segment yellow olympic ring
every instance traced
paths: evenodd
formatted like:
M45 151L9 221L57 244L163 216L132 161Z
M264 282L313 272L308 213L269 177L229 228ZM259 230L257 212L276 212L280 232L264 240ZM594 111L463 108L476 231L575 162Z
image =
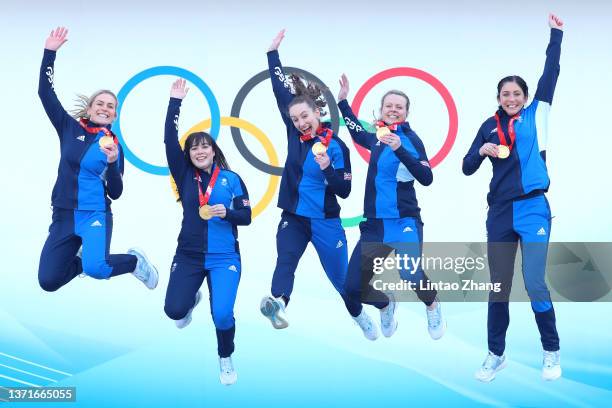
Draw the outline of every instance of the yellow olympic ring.
M263 131L262 131L254 125L243 119L235 117L221 117L221 125L239 128L251 134L261 143L265 150L271 165L277 166L279 164L277 154L272 144ZM270 175L268 186L264 195L260 201L252 209L252 218L257 217L271 202L276 192L280 180L280 176ZM211 119L207 119L198 123L192 127L182 135L179 141L182 148L184 148L184 143L188 135L195 132L208 130L211 125ZM178 192L174 179L170 176L171 186L177 200L179 199Z

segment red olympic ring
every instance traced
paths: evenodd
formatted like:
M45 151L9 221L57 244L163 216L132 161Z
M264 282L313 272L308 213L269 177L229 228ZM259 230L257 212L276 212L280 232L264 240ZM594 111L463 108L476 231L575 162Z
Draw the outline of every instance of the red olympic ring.
M398 67L382 71L368 79L357 92L352 103L352 109L356 117L359 117L359 110L366 95L374 86L385 80L393 77L402 76L413 77L421 80L432 86L440 95L443 99L447 109L449 117L449 129L444 143L440 150L430 159L430 164L432 168L441 162L449 153L455 142L458 131L458 116L455 103L449 91L437 78L426 72L415 68L403 67ZM369 163L370 153L367 149L357 145L353 140L353 143L362 158Z

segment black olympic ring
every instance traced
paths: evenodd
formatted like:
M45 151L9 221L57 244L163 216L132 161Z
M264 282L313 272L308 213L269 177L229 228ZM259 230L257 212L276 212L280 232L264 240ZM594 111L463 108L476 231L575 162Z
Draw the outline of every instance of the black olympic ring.
M271 175L281 176L283 171L283 167L272 166L258 159L248 148L244 142L240 129L236 127L231 127L231 132L233 140L238 150L249 163L259 170ZM327 86L318 77L311 73L302 69L293 67L283 67L284 73L296 73L301 75L310 81L315 81L325 87L324 96L327 103L331 117L332 131L338 135L339 125L339 112L336 106L336 101L333 95ZM265 80L271 78L267 69L255 75L244 84L237 94L233 102L230 115L239 118L241 108L247 96L257 85Z

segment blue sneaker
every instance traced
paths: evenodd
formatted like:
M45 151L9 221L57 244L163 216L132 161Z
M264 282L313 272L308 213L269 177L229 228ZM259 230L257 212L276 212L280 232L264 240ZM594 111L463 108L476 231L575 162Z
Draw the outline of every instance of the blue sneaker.
M446 321L443 316L441 310L441 305L439 300L435 299L433 305L433 310L426 306L426 310L428 325L428 331L432 339L437 340L441 338L445 332L446 328Z
M543 361L542 378L547 381L552 381L557 379L561 377L562 373L560 362L560 351L558 350L553 352L547 351L543 351Z
M195 308L199 303L201 299L202 295L201 291L198 290L198 291L195 296L195 301L194 305L182 319L174 321L177 328L182 329L189 325L191 323L192 319L192 313Z
M265 296L261 301L260 306L260 310L262 314L270 320L272 324L275 329L283 329L288 327L289 323L286 316L285 309L285 304L283 298L275 298L271 296Z
M127 251L127 253L136 256L137 260L137 264L135 269L132 273L135 277L144 283L147 288L152 289L156 288L158 281L159 277L157 269L151 264L145 254L141 249L137 248L132 248Z
M480 381L484 382L488 382L492 381L495 377L496 373L506 367L507 364L505 355L498 356L489 351L488 355L480 368L475 374L475 378Z

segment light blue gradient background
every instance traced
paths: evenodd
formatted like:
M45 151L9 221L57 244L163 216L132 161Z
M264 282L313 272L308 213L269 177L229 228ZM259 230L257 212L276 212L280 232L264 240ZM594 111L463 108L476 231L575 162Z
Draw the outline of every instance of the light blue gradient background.
M330 4L298 2L121 2L114 0L101 3L69 1L54 5L48 2L8 3L0 17L1 52L3 59L0 106L3 122L4 153L0 171L1 215L0 352L73 374L67 377L0 355L0 374L44 385L46 381L3 367L10 366L59 381L51 385L77 386L77 407L226 406L448 406L607 406L612 399L611 304L556 304L564 373L561 380L547 384L540 379L541 350L536 326L528 303L512 304L507 353L511 363L492 384L481 384L471 377L486 355L486 304L443 304L450 328L440 341L432 341L427 334L424 309L420 304L402 304L398 310L399 329L391 339L365 340L324 275L311 247L300 262L289 312L291 327L277 332L258 314L258 300L268 292L275 261L274 235L280 212L273 202L250 227L240 228L243 274L235 310L237 322L235 362L240 380L232 388L219 385L214 329L206 301L196 309L192 325L180 332L163 313L163 302L180 223L180 210L171 195L167 178L144 173L127 162L124 196L112 206L115 216L112 252L121 252L134 245L142 247L160 270L160 285L151 293L130 275L107 281L76 279L56 293L44 293L37 285L38 258L50 223L49 199L57 168L58 141L36 95L37 77L45 37L55 25L70 27L69 42L60 50L56 64L56 91L67 108L77 92L88 94L101 87L117 90L133 75L155 65L177 65L200 75L216 95L222 115L228 116L233 98L246 79L266 68L265 50L280 27L288 30L280 51L284 64L305 68L323 79L336 95L338 75L346 71L351 81L350 101L361 84L375 73L398 65L423 69L439 78L453 95L459 112L459 135L450 156L434 170L435 182L430 188L417 187L425 225L426 241L484 241L485 197L490 177L489 164L469 179L460 174L460 162L483 119L495 111L495 84L504 74L523 74L534 93L543 64L548 33L546 13L554 9L566 22L560 76L551 116L548 164L552 183L549 198L554 216L552 241L611 241L609 178L611 163L602 154L608 143L606 119L609 115L612 63L609 49L611 5L599 1L575 2L426 2L377 3L345 0ZM122 130L129 147L150 163L164 165L162 134L171 77L156 77L141 83L128 97L122 109ZM391 87L403 88L412 98L410 121L432 156L441 145L448 125L442 101L433 90L416 79L387 80L366 97L360 117L369 121L383 91ZM283 129L268 84L259 85L248 97L240 116L261 128L275 144L281 163L286 153ZM268 178L254 170L237 152L227 127L221 129L219 141L233 168L244 177L254 203L263 196ZM354 173L353 195L341 204L346 218L361 213L366 166L351 145ZM181 132L210 115L204 98L193 88L183 106ZM253 138L245 134L247 145L262 159L266 154ZM356 228L346 230L351 251L359 236ZM18 385L0 377L0 386ZM343 129L340 136L349 144L349 135Z

